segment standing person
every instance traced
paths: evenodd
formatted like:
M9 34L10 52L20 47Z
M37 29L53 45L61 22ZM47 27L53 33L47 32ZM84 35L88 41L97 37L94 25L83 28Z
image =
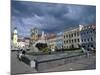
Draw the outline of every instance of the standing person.
M90 49L92 53L95 53L95 50L92 46Z
M25 47L23 47L22 54L25 55L26 54Z
M21 49L19 50L17 56L20 61L21 61L23 54L23 48L19 48Z
M86 54L87 57L89 57L89 52L83 47L82 46L82 50L84 54Z
M25 49L24 51L23 49L22 54L25 55L26 53Z
M22 51L18 51L18 52L17 56L20 61L21 61L22 55Z

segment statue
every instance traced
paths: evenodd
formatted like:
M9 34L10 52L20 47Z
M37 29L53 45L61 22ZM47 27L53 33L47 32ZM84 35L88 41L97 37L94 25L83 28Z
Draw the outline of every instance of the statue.
M46 44L44 31L42 31L42 35L41 35L40 39L33 44L31 49L35 52L38 52L40 50L35 46L38 46L36 45L41 43L42 44Z

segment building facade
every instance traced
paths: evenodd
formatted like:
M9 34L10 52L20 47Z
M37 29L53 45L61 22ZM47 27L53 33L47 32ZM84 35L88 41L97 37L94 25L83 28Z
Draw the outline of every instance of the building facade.
M25 42L24 38L19 38L18 41L18 48L23 49L25 48Z
M96 47L96 25L79 25L79 27L68 29L70 30L65 30L63 34L63 48L67 49L74 48L79 48L81 46L87 48L85 49L89 49L91 47L95 49Z
M47 36L47 43L49 48L51 49L55 49L56 47L56 34L49 34L49 36Z
M61 33L57 35L56 40L56 48L58 49L62 49L63 45L63 33Z
M24 37L26 49L27 48L30 46L30 38L28 37Z
M64 31L63 36L63 48L67 49L74 48L79 48L80 42L80 34L79 27L75 27L77 28L71 28L67 30Z
M95 25L91 25L83 26L81 25L80 33L81 39L81 46L85 47L86 48L91 48L89 47L96 48L96 26Z

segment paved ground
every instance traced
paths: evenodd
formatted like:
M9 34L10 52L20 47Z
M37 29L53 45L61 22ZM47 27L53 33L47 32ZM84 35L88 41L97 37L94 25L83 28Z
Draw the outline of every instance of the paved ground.
M16 52L11 52L11 74L13 75L17 74L30 73L36 72L36 70L31 68L31 67L22 62L17 59Z
M62 66L58 66L58 67L46 70L45 71L45 72L49 72L60 71L67 71L80 70L87 70L96 69L96 59L95 61L96 57L93 55L91 55L88 59L87 57L85 58L81 57L80 60L77 60L71 63L66 64Z
M60 59L61 58L73 56L77 55L81 55L80 54L79 52L65 52L61 53L58 53L46 55L40 55L36 56L36 60L39 62L45 61L48 60Z
M72 62L73 63L70 63L60 66L50 69L47 69L43 72L49 72L62 71L66 71L79 70L95 69L96 68L95 64L96 65L95 61L96 62L95 58L97 58L93 55L92 54L89 58L85 57L84 59L84 57L80 57L80 59ZM23 74L28 73L36 73L37 71L36 70L31 68L30 66L25 64L25 63L19 61L16 56L16 52L11 52L11 74L13 75L17 74L21 74L25 73Z

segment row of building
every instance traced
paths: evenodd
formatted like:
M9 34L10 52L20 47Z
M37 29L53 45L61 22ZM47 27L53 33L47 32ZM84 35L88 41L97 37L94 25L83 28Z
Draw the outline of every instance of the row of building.
M96 25L79 25L78 27L74 27L68 28L65 30L63 30L65 31L60 33L54 34L56 33L49 34L45 34L44 38L45 36L45 41L46 41L50 48L59 49L63 48L66 49L75 48L79 48L80 46L84 46L86 48L90 48L91 47L95 48L96 46ZM35 34L31 36L33 37L31 38L35 38L37 40L39 38L38 34L39 30L35 28L35 29L32 30L32 35L33 33Z
M79 25L79 27L74 28L67 30L65 30L63 34L63 40L64 38L63 43L64 48L80 48L78 47L82 46L86 48L91 48L89 47L96 48L96 26L94 25L90 25L82 26L84 25Z
M15 43L16 39L18 39L19 44L23 44L22 43L23 40L25 46L26 43L28 47L30 44L34 44L36 42L41 39L41 40L45 40L45 44L46 42L48 46L52 49L63 49L61 48L65 49L78 48L80 48L80 46L84 46L86 48L91 48L89 47L96 48L96 25L79 25L78 27L74 27L68 28L62 32L58 33L46 33L42 32L38 29L36 28L32 28L31 31L31 36L28 38L24 38L24 41L23 39L19 39L17 38L17 34L15 31L14 36L15 37L16 37L14 40Z
M19 48L26 48L24 47L28 48L30 44L30 38L28 37L19 37L18 32L16 27L12 33L11 38L11 49L14 50L18 49Z

